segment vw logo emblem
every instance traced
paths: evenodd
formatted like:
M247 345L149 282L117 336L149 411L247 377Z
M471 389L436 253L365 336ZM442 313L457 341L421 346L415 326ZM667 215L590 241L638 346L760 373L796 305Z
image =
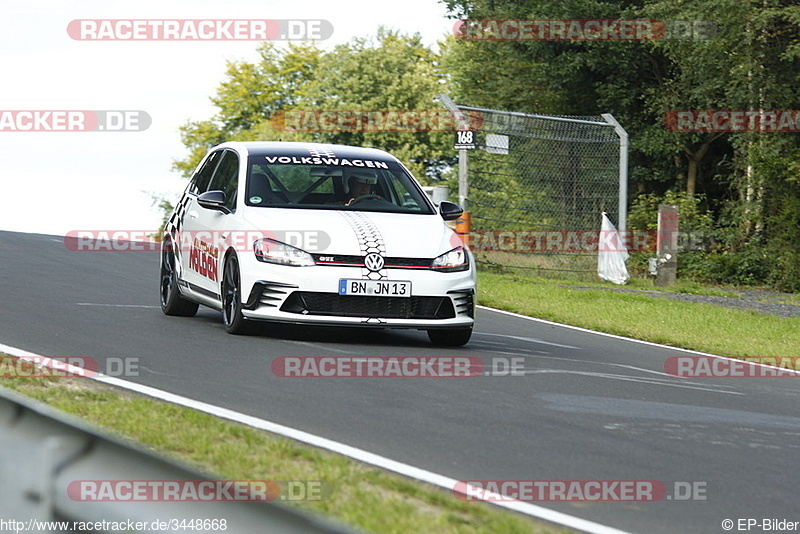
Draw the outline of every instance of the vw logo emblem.
M364 264L367 269L372 272L376 272L384 268L384 258L380 255L376 253L371 253L366 255L364 260Z

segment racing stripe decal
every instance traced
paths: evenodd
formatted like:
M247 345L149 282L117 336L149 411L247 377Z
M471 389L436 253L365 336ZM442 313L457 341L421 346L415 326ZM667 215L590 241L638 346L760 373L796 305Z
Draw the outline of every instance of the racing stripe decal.
M185 193L175 208L171 217L165 227L168 233L179 233L182 228L183 221L187 207L190 201L190 196Z
M366 215L360 212L344 211L339 212L344 217L351 226L358 240L361 255L365 257L369 254L378 254L382 259L385 258L386 253L384 240L378 229ZM362 277L374 280L388 279L386 272L385 266L377 271L371 271L363 264L361 268L362 273ZM379 318L362 318L362 322L366 324L383 324L387 320Z
M346 211L338 212L344 217L351 226L358 240L360 251L362 256L366 256L369 254L379 254L381 258L385 258L386 252L384 240L378 229L366 215L360 212ZM373 280L383 280L387 279L386 269L383 267L377 271L372 271L362 264L362 277Z
M335 153L330 149L326 148L309 148L308 150L311 155L315 157L336 157Z

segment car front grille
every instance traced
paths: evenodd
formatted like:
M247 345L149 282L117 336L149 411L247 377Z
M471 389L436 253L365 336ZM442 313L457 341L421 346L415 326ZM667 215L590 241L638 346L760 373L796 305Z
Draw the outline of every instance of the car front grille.
M289 296L281 307L281 311L309 315L336 316L345 317L415 319L448 319L456 316L451 299L447 297L433 297L423 296L401 297L352 296L333 293L305 292L295 291Z
M314 261L317 265L328 266L364 266L365 256L355 255L337 255L313 254ZM433 259L426 258L384 257L385 268L410 269L431 269Z

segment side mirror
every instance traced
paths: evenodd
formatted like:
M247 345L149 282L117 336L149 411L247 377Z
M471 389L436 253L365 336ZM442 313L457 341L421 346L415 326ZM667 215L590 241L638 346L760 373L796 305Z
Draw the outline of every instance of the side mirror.
M460 206L454 203L447 201L442 201L439 205L439 212L442 218L447 221L455 220L462 216L463 210Z
M226 214L231 213L230 209L225 204L226 199L223 191L215 190L207 191L201 194L197 199L200 206L207 209L219 211Z

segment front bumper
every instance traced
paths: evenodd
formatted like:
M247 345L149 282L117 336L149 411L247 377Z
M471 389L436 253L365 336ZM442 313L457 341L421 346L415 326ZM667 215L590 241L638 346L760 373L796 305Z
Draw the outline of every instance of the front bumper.
M469 327L474 323L475 297L475 281L473 268L467 271L455 273L443 273L426 270L389 269L387 275L389 280L406 280L411 282L412 292L410 297L364 296L340 295L337 290L340 279L361 278L361 270L356 268L327 266L293 267L266 265L250 265L261 272L255 274L269 275L269 279L248 277L242 268L242 281L244 305L243 314L246 318L304 324L370 326L431 329L439 328Z

